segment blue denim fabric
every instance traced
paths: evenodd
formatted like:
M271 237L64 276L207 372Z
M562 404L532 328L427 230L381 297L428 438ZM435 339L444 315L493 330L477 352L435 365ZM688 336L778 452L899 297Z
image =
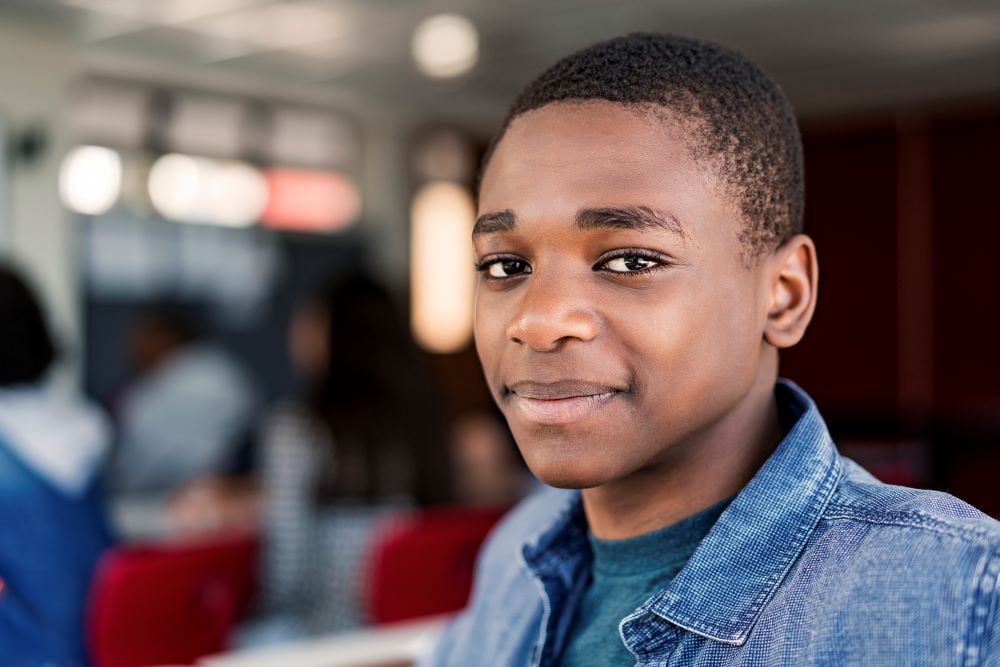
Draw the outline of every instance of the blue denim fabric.
M82 667L88 664L84 639L85 611L91 576L100 556L113 541L104 516L102 485L95 479L79 497L70 497L59 491L25 463L0 438L0 578L5 583L0 595L0 664L4 667Z
M837 451L813 402L791 382L781 381L776 388L777 401L796 419L793 428L745 488L737 495L676 578L621 621L618 632L639 665L1000 665L1000 524L948 494L882 484ZM469 606L448 628L426 665L554 666L566 641L575 605L585 590L591 557L579 492L546 489L525 500L493 533L477 564L476 586Z

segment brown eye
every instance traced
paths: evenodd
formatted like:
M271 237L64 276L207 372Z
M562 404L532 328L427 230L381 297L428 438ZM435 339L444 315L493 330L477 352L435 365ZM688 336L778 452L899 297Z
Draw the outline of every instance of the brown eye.
M609 260L604 264L604 268L609 271L615 273L630 273L642 271L658 265L658 261L646 257L635 255L624 255Z
M505 278L531 272L526 261L514 259L500 259L489 263L484 267L487 273L490 278Z

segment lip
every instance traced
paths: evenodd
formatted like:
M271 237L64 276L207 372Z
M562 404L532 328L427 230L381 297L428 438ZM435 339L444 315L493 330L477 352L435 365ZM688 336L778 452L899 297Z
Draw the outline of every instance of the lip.
M533 422L555 425L571 423L585 419L600 411L622 393L623 389L611 385L580 380L562 380L546 383L527 381L516 382L508 385L511 395L511 401L524 417Z

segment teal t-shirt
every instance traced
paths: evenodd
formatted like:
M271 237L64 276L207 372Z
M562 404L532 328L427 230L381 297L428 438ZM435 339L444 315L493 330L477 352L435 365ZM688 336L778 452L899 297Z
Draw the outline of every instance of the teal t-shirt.
M653 595L666 587L682 568L730 502L730 498L676 523L654 532L624 540L601 540L589 534L593 558L590 585L576 609L568 641L561 656L561 667L580 667L634 665L636 658L625 646L619 633L619 623Z

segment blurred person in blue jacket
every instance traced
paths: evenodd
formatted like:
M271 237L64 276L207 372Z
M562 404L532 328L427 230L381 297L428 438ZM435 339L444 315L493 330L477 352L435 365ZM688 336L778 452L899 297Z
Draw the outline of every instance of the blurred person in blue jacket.
M46 378L58 355L40 305L25 282L12 267L0 263L0 527L0 663L6 667L75 666L87 664L84 642L84 612L91 576L100 555L111 542L104 515L100 472L109 442L107 424L102 414L87 402L48 385Z

